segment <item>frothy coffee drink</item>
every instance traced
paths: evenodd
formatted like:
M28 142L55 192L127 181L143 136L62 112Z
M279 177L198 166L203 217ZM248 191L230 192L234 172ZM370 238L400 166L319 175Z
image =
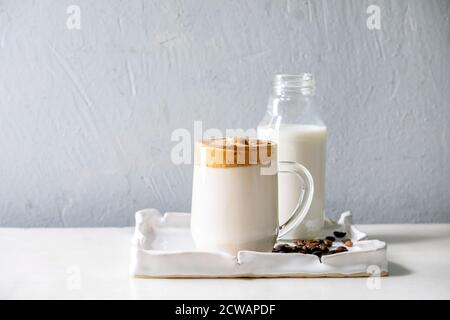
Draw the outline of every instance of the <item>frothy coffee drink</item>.
M198 250L213 251L222 251L234 254L241 250L270 251L277 237L279 225L278 220L277 173L264 173L264 169L276 160L277 154L275 144L266 141L243 138L221 138L198 142L195 147L195 161L193 185L191 228L194 241Z

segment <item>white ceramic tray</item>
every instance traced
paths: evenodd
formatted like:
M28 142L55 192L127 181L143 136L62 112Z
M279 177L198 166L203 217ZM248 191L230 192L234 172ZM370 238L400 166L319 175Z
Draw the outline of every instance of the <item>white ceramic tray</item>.
M326 218L324 234L331 235L336 230L348 232L346 237L352 239L354 245L346 252L323 256L321 260L316 255L297 253L267 253L248 251L240 251L236 257L226 253L197 251L194 247L190 232L190 217L189 213L168 212L163 215L157 209L147 209L136 212L136 225L132 243L130 272L132 276L146 278L206 278L247 277L355 277L372 276L376 272L383 277L388 274L386 251L386 243L378 240L367 240L366 235L353 226L350 212L343 213L337 223Z

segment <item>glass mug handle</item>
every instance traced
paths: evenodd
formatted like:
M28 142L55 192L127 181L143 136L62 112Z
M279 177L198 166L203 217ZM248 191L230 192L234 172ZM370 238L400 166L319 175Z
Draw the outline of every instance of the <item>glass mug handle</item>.
M279 164L280 169L279 172L282 173L291 173L296 175L299 179L303 181L304 187L304 193L303 197L299 194L299 199L295 208L289 218L284 224L280 225L279 230L278 239L280 239L284 236L290 231L294 228L298 226L303 221L307 214L312 202L314 191L314 184L312 176L308 170L303 166L297 162L289 161L280 161Z

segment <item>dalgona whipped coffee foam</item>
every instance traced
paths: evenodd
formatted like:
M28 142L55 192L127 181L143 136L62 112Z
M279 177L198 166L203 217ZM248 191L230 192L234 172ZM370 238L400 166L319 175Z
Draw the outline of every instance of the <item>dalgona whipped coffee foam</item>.
M225 168L242 167L256 165L270 165L272 161L277 161L277 145L270 141L240 137L227 137L223 138L216 138L203 140L195 144L195 154L194 158L196 166L204 166L212 168Z

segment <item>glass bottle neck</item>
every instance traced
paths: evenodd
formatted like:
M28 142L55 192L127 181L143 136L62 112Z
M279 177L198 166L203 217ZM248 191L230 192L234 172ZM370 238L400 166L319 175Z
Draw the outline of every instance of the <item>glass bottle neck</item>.
M261 123L262 126L279 127L283 124L308 125L324 126L320 116L319 110L316 110L314 96L315 92L315 84L311 74L301 74L299 75L275 75L273 83L273 90L268 103L266 116Z
M315 82L311 73L303 73L297 75L279 74L275 75L273 79L273 94L277 96L297 98L297 97L314 95L315 87Z
M277 87L273 87L272 94L272 96L277 97L283 99L306 99L312 96L314 96L315 92L314 88L301 88L289 89Z

